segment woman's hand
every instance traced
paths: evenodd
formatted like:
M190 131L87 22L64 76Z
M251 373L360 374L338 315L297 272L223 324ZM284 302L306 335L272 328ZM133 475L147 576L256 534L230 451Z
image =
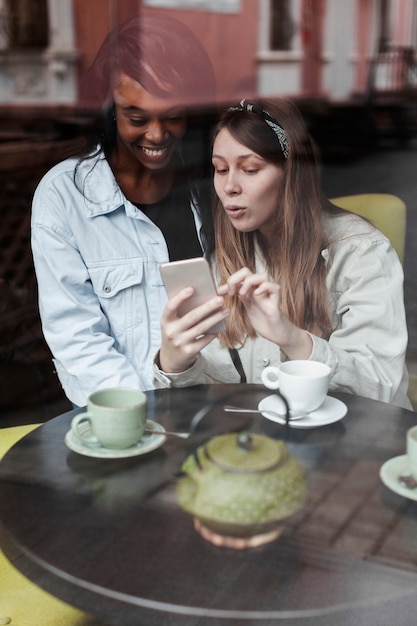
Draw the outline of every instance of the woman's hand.
M161 328L162 338L159 359L162 371L169 373L180 373L192 366L201 350L217 336L208 332L212 326L228 316L228 309L223 309L224 301L223 296L218 296L195 308L180 318L178 312L182 304L192 296L194 292L193 287L187 287L170 299L165 307L161 319Z
M294 325L282 311L280 304L280 286L269 280L266 274L254 274L247 268L243 268L231 276L218 290L218 294L225 295L238 296L244 305L250 321L254 329L258 334L280 346L290 359L306 359L311 355L312 343L310 336L303 330Z

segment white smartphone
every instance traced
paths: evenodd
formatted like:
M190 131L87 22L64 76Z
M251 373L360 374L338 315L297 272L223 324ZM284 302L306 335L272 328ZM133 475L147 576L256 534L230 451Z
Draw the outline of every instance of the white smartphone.
M208 261L202 257L195 258L165 263L160 266L161 275L169 298L173 297L182 289L186 287L194 287L194 295L180 307L179 311L180 317L198 306L213 298L217 295L215 284ZM226 326L224 320L222 320L207 331L207 334L216 334L225 330Z

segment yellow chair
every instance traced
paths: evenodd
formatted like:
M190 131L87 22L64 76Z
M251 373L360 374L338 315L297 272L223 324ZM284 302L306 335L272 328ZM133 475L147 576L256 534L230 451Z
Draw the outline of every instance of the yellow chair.
M383 193L368 193L364 194L358 194L334 198L330 199L333 204L365 217L370 221L383 233L388 237L391 242L392 246L396 251L401 262L404 262L405 241L406 227L406 205L400 198L394 195ZM408 395L415 411L417 411L417 375L409 374L409 382Z
M331 202L336 205L360 215L366 218L370 221L383 233L388 237L402 264L404 261L405 239L406 229L406 205L400 198L394 195L383 193L366 193L340 197L331 199Z
M23 576L7 559L0 550L0 624L9 624L13 626L98 626L103 624L79 610L65 603L42 590ZM6 428L0 428L0 460L8 449L24 436L36 428L39 424L28 425Z

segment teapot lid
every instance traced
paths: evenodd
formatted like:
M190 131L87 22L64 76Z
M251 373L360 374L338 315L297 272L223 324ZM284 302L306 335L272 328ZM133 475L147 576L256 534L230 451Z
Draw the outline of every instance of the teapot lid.
M269 470L278 465L284 460L286 450L284 444L262 435L245 433L231 433L219 436L214 438L207 443L204 449L206 456L217 465L226 470L231 472L246 473L263 472Z

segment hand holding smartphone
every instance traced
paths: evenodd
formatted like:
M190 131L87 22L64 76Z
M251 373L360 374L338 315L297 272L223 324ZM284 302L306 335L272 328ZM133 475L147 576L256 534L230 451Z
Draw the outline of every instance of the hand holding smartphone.
M171 298L175 295L182 289L186 287L193 287L194 291L193 295L180 307L179 312L180 317L200 305L215 297L217 293L211 270L209 264L206 259L202 257L190 259L165 263L160 266L161 275L169 298ZM207 334L216 334L225 330L226 326L224 320L222 320L207 331Z

